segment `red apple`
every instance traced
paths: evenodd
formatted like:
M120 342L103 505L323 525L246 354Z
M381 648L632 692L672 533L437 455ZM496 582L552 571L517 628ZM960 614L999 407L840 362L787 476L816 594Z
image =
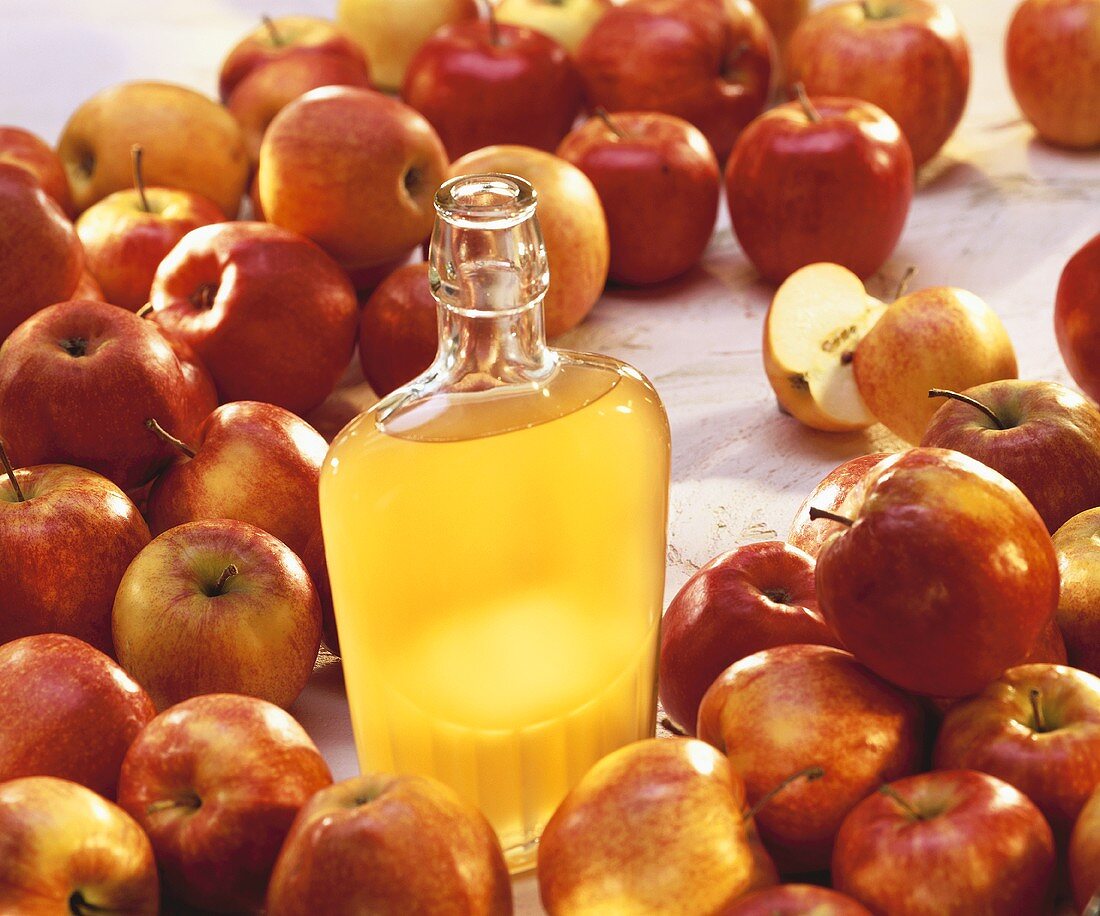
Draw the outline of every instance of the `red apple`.
M1060 594L1057 615L1057 623L1064 637L1069 663L1076 667L1100 677L1100 506L1083 512L1067 521L1053 536L1060 577Z
M863 278L877 271L891 254L905 225L913 193L913 164L906 140L888 114L868 103L849 98L803 97L800 101L782 104L758 118L742 132L726 167L725 182L733 228L746 255L765 279L777 284L799 268L818 262L836 262Z
M191 436L197 436L199 428L214 409L218 407L218 395L213 380L200 359L188 344L177 338L169 338L168 341L180 362L184 377L184 392L182 398L184 410L180 430L192 430ZM152 310L147 308L145 315L149 314Z
M371 267L397 259L428 237L435 219L434 194L447 175L448 156L431 123L411 107L375 91L346 87L326 87L309 92L287 106L272 120L262 143L257 179L262 210L271 222L310 237L347 270Z
M0 438L7 444L13 463L20 466L57 462L75 464L103 474L124 490L145 484L170 462L175 451L149 433L145 422L153 416L182 437L192 436L196 389L194 378L156 325L114 305L88 300L74 300L47 307L21 325L0 348Z
M43 465L16 470L11 476L0 476L0 574L0 643L33 634L60 633L74 636L111 655L111 609L117 587L133 557L149 542L149 532L137 508L119 488L96 473L68 465Z
M918 168L934 156L952 135L964 111L970 84L969 48L948 5L936 0L842 0L812 12L796 29L787 47L786 60L790 82L801 82L810 96L843 96L861 99L882 109L898 124L910 146L914 165Z
M635 0L605 12L578 48L577 63L586 84L589 102L611 111L659 111L681 117L697 126L706 136L719 160L724 162L741 130L764 109L771 92L775 54L774 43L764 19L749 0Z
M1062 665L1030 664L1009 669L976 696L958 703L947 713L936 741L933 759L936 769L972 769L991 774L1018 788L1040 808L1058 838L1067 839L1079 812L1100 781L1100 678Z
M538 851L538 880L542 905L551 913L657 912L672 902L683 913L716 913L745 892L771 880L766 855L754 847L751 816L745 814L745 785L724 757L714 749L695 739L672 738L637 741L606 756L587 772L559 806L543 832Z
M89 299L106 302L107 301L96 279L85 266L81 274L77 285L74 289L69 298L74 299Z
M739 899L723 910L721 916L871 916L870 911L851 897L824 887L802 884L787 884L782 886L759 890Z
M819 553L816 575L819 601L823 615L843 644L877 674L906 689L931 696L952 697L972 695L1026 656L1057 607L1059 584L1055 553L1042 519L1014 484L968 456L942 449L915 448L887 458L872 469L841 505L839 515L852 524L832 534Z
M1007 31L1005 43L1006 66L1011 87L1018 104L1041 138L1055 145L1079 149L1100 147L1100 2L1096 0L1026 0L1017 6Z
M430 366L435 356L438 343L437 303L431 293L428 282L428 265L424 262L405 266L395 271L380 284L364 305L360 319L359 356L363 374L377 395L381 397L410 381Z
M354 287L361 302L372 293L386 279L400 268L406 265L414 255L419 255L418 261L426 260L429 240L425 239L422 244L391 260L371 267L354 269L347 271L349 279Z
M70 914L116 913L131 916L154 916L160 911L157 870L149 840L132 818L118 807L79 784L50 777L30 777L0 783L0 911L9 914Z
M918 771L923 753L923 715L918 702L879 678L847 652L826 646L788 645L756 653L732 665L710 686L699 707L698 736L726 754L734 770L745 780L748 801L754 805L790 773L814 766L825 770L821 779L791 785L761 809L756 819L760 835L782 875L827 868L836 832L853 806L882 783Z
M928 773L900 780L871 794L848 815L838 835L832 863L833 886L863 903L874 912L895 916L1017 916L1047 912L1055 861L1052 832L1037 807L1017 789L987 774L960 770Z
M1069 260L1062 272L1057 291L1054 315L1054 325L1061 355L1074 381L1094 400L1100 399L1100 234L1097 234Z
M222 102L227 101L238 84L258 69L287 57L305 55L321 57L340 56L358 64L361 70L367 71L367 62L360 47L333 22L323 18L298 15L271 19L267 17L232 48L223 61L219 75L219 91Z
M584 101L582 81L567 51L553 39L533 29L496 22L490 8L489 19L462 20L443 27L423 43L408 65L401 94L404 101L423 114L437 131L452 161L474 150L496 144L519 144L552 151L570 130Z
M512 891L500 843L484 816L442 783L420 776L364 775L343 781L317 792L299 812L276 863L268 891L266 909L267 916L314 916L318 911L333 916L367 913L430 913L444 905L457 912L495 916L512 916Z
M849 491L861 481L867 473L891 453L879 452L852 458L830 471L815 487L798 509L787 535L787 542L816 559L824 542L836 529L835 524L823 519L810 519L810 507L836 512L841 506Z
M658 283L680 275L698 262L711 237L717 215L721 178L718 163L704 135L686 120L657 112L625 112L591 119L570 133L558 147L557 154L582 170L596 187L607 220L610 240L610 279L641 286Z
M689 579L669 605L662 622L659 674L660 698L665 711L681 729L694 736L700 703L708 688L728 666L747 656L775 646L801 643L839 646L835 637L821 618L816 599L813 560L801 551L775 540L746 545L712 560Z
M214 203L194 192L158 187L145 188L141 176L141 153L135 150L135 188L114 192L86 209L76 222L76 230L85 251L86 263L108 302L135 311L147 303L154 275L159 264L180 239L193 229L224 220L221 211Z
M1078 911L1087 913L1086 907L1100 891L1100 789L1093 792L1083 807L1073 829L1068 850L1068 865L1073 895Z
M189 522L163 533L138 554L123 577L113 608L113 637L120 662L146 689L159 710L199 694L234 693L257 697L287 708L296 699L313 671L321 636L321 609L318 596L303 562L279 540L252 524L226 519Z
M0 344L24 321L46 306L69 298L79 283L84 266L84 255L76 232L58 204L44 191L36 176L21 166L0 161Z
M922 438L921 445L957 450L996 470L1017 485L1043 518L1051 534L1072 516L1100 504L1100 412L1094 404L1071 389L1053 382L1007 379L979 385L958 394L942 392L947 399L933 417Z
M228 694L213 694L186 700L155 717L137 737L123 761L119 787L119 804L143 826L151 841L166 889L188 905L225 912L258 909L262 906L271 869L298 810L316 792L333 782L327 766L305 731L286 711L259 699Z
M0 162L22 167L36 177L43 190L59 205L66 215L72 217L74 210L68 178L60 159L52 147L36 135L22 128L13 126L0 126Z
M319 526L308 541L300 557L309 572L319 598L322 617L322 639L331 653L338 656L340 652L338 636L335 620L331 588L327 567L322 530Z
M80 783L105 797L114 799L123 757L138 732L156 713L155 707L146 692L114 661L81 640L54 632L12 640L0 646L0 741L0 782L24 776L54 776Z
M332 392L353 354L358 313L354 291L342 270L312 242L296 233L261 222L234 222L203 227L187 234L160 264L151 290L152 318L169 336L179 338L192 347L212 375L222 401L253 400L268 402L302 415L320 404Z

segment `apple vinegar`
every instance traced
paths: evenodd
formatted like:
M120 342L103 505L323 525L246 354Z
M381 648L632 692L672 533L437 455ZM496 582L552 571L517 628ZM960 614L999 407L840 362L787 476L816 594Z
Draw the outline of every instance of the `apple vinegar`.
M496 829L514 870L531 864L538 835L563 797L592 764L612 750L653 733L658 639L664 579L669 460L669 425L656 391L637 371L615 360L546 348L540 315L547 273L530 185L505 175L457 179L441 188L432 251L432 289L440 303L441 354L428 372L353 421L332 444L322 475L320 508L357 751L363 772L415 773L440 778L481 809Z

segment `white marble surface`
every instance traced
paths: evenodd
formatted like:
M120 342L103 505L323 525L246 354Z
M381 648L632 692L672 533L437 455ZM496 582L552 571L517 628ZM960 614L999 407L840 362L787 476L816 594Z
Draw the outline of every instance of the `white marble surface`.
M759 360L761 328L770 293L740 252L724 213L702 265L682 280L642 293L610 289L587 323L561 341L569 346L609 353L635 364L656 383L672 418L674 452L667 594L672 595L694 568L736 544L783 535L798 504L821 476L841 461L892 443L881 427L856 436L815 433L778 413ZM974 77L969 105L961 128L940 157L925 169L903 238L892 258L868 286L885 296L910 264L920 268L914 286L949 284L971 289L998 310L1017 345L1022 376L1068 380L1054 341L1051 314L1057 278L1067 258L1100 229L1100 156L1059 153L1035 141L1011 100L1000 50L1014 0L954 0L952 5L972 45ZM95 90L129 78L179 81L213 94L221 56L262 12L332 14L335 0L113 0L0 0L0 122L25 126L54 141L70 111ZM294 709L326 754L338 779L356 771L338 666L322 667ZM539 911L532 879L517 884L519 912Z

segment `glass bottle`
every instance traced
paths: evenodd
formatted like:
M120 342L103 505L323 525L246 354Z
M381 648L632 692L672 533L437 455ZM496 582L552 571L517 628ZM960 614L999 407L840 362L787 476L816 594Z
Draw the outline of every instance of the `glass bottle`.
M532 185L512 175L481 175L451 179L436 194L437 220L431 243L429 282L439 306L439 350L428 371L353 420L335 439L323 469L320 490L323 529L355 739L362 771L428 774L445 782L483 810L502 841L513 871L532 865L537 837L560 801L592 764L613 749L654 732L657 639L663 598L670 449L667 418L656 391L638 371L614 359L546 347L542 303L550 281Z

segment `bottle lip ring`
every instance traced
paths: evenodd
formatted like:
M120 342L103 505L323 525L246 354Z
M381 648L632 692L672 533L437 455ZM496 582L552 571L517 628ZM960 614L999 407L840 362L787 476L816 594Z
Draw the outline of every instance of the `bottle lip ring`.
M434 204L439 217L454 225L475 228L506 228L524 221L534 213L537 203L537 192L530 182L517 175L501 172L488 172L457 176L446 181L436 193Z

